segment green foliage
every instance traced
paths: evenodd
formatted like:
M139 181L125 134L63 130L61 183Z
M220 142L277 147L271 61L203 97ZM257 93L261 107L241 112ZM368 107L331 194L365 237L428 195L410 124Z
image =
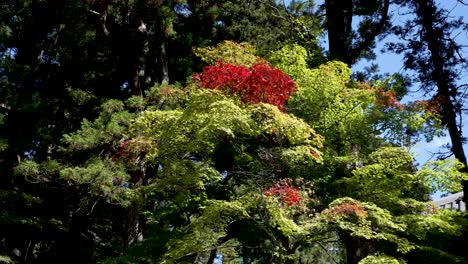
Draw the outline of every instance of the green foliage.
M463 187L461 183L464 180L468 180L468 174L461 171L464 165L456 159L445 159L447 160L431 161L423 165L421 169L417 173L417 177L421 178L430 188L432 193L435 193L436 191L449 192L455 193L461 191Z
M162 204L155 209L146 211L154 223L148 222L151 228L157 228L166 217L172 220L185 214L191 220L181 222L172 227L175 231L168 237L168 250L159 251L160 261L179 262L193 254L201 256L217 246L218 241L228 235L233 237L222 243L266 243L262 254L268 255L268 245L282 243L275 235L266 235L270 232L291 238L306 236L300 226L293 220L296 216L274 202L270 204L254 193L273 180L282 177L296 177L321 160L322 138L306 123L300 119L282 112L277 107L266 104L243 104L235 97L227 97L216 90L167 90L152 94L147 98L157 104L137 114L130 114L123 109L123 104L115 101L104 103L101 115L93 122L84 122L80 130L64 137L65 153L85 155L86 159L78 163L61 165L58 174L65 181L72 185L83 186L91 196L82 203L83 210L92 212L94 196L105 202L130 207L135 202ZM242 226L249 221L259 222L251 227L266 236L257 241L235 235L235 223L239 222ZM17 169L20 174L43 175L41 165L26 162ZM277 249L279 259L295 253L288 246L284 245ZM161 101L172 97L173 103L170 108L161 107ZM134 178L135 172L141 171L141 166L145 166L146 174L138 174L140 178ZM228 188L224 195L213 191L217 188ZM101 150L100 156L92 155L93 150ZM263 226L263 219L270 219L267 227ZM129 103L132 108L136 99ZM212 199L221 195L221 200Z
M8 256L0 255L0 262L3 263L10 264L14 263Z
M212 91L199 90L192 93L185 109L165 111L145 111L136 121L133 130L141 134L153 143L147 154L149 161L155 162L160 157L172 157L176 158L182 155L188 156L211 155L215 152L220 140L231 142L236 151L243 152L248 145L242 142L248 138L253 138L257 137L261 140L268 140L264 143L285 147L288 151L288 156L292 157L293 153L317 160L311 153L305 153L304 149L307 145L319 155L317 150L321 145L321 138L305 123L301 120L283 113L273 106L261 104L244 107L236 100L229 99L218 92Z
M373 254L375 255L370 255L366 257L359 262L359 264L402 264L406 263L405 261L381 254Z
M90 160L81 167L66 167L60 170L60 177L67 181L73 181L73 184L78 185L87 184L85 185L90 185L89 192L94 195L102 197L110 202L119 202L124 204L128 204L131 193L129 189L123 186L119 186L115 183L119 183L121 184L128 181L129 177L121 167L109 160L102 160L96 159L94 160Z
M39 164L31 160L25 160L18 165L15 169L15 173L20 176L23 177L29 181L38 183L43 182L53 181L58 174L61 167L59 163L55 160L48 160L43 162Z
M433 129L438 121L416 105L406 106L399 103L395 91L399 89L397 84L389 85L390 79L375 83L371 86L367 84L350 81L351 71L344 63L332 62L322 65L315 69L309 69L306 62L307 58L307 53L305 49L297 45L287 45L270 56L274 65L292 77L298 85L298 91L289 100L287 110L306 121L315 129L326 138L329 143L336 146L335 151L342 151L347 147L359 145L363 152L365 147L364 142L368 142L373 137L380 134L387 140L399 145L408 146L414 143L413 139L419 132L429 139L438 131ZM429 126L425 126L425 123L437 122Z
M463 214L459 212L447 210L441 210L429 215L406 215L399 218L406 223L408 227L406 231L406 235L413 236L420 241L425 241L429 245L436 247L444 246L449 237L457 237L462 235L462 230L467 227L468 221L463 218Z
M413 252L407 257L409 261L407 262L426 263L430 264L445 263L450 263L459 264L466 263L466 259L462 257L454 255L447 253L448 250L442 250L429 247L420 247Z
M186 256L200 252L208 252L212 249L218 246L219 240L226 235L228 225L234 221L239 221L245 218L249 217L248 213L244 205L237 201L231 202L210 200L212 201L207 201L201 212L201 216L194 219L188 227L183 228L187 230L182 232L187 233L180 239L173 240L168 244L169 250L163 257L163 261L160 263L180 263L180 259Z
M306 50L299 46L290 45L284 47L279 51L272 55L272 60L275 65L288 74L295 80L298 86L298 90L290 99L287 106L287 110L297 116L302 118L321 134L324 135L328 142L334 145L338 142L343 146L348 146L354 144L360 144L359 140L364 136L373 132L369 109L374 99L374 95L370 90L348 87L351 71L345 64L338 62L331 62L314 69L307 68L306 59ZM338 146L335 150L341 151L342 147Z
M413 171L412 165L413 159L409 152L399 148L381 148L370 154L367 161L362 166L353 171L353 176L341 179L337 183L345 193L357 199L364 201L371 201L384 208L387 208L391 210L399 208L398 201L406 198L423 199L426 190L421 186L421 182L419 178Z
M461 237L467 225L461 213L434 210L425 202L430 190L459 190L455 182L465 178L456 162L449 161L429 163L416 173L413 159L406 149L394 147L411 142L402 132L406 129L424 131L427 120L437 124L436 114L422 111L427 104L421 103L407 107L398 102L402 93L398 78L368 84L352 81L350 68L341 62L332 61L310 69L323 60L315 36L320 31L312 2L300 3L294 0L289 7L273 1L116 1L97 3L90 1L47 1L1 4L7 14L0 14L0 64L0 127L0 185L0 206L0 261L14 263L16 256L5 256L17 248L29 262L72 259L77 263L204 263L214 254L222 254L224 262L287 263L318 263L344 260L345 250L352 251L346 241L364 241L375 251L405 258L427 250L444 259L459 259L443 245ZM198 68L200 62L192 59L193 53L208 65L219 61L247 67L262 61L256 53L268 54L272 64L281 69L297 82L298 90L286 103L285 112L267 103L244 103L239 96L203 89L194 84L188 86L163 84L162 68L181 82ZM380 254L363 258L362 263L400 263L396 259ZM288 182L286 193L279 187ZM223 41L228 37L242 42ZM271 48L290 43L275 51Z
M215 47L199 48L194 48L194 53L199 57L205 62L210 65L215 65L219 61L223 63L242 66L249 67L253 66L255 64L260 63L263 61L260 57L256 56L256 47L246 42L240 43L229 41L225 41L220 43Z
M124 107L123 103L117 100L110 100L102 105L102 114L93 122L84 119L80 130L75 133L65 135L62 140L66 144L70 150L82 150L94 148L103 144L110 143L115 139L125 133L130 121L134 115L126 111L122 111Z
M356 237L360 237L369 240L379 240L388 241L394 243L398 246L398 251L405 253L411 251L415 246L405 238L398 236L398 232L404 231L406 226L398 222L396 218L387 210L378 207L374 204L361 202L347 197L335 200L329 205L329 209L324 210L320 216L331 225L331 227Z

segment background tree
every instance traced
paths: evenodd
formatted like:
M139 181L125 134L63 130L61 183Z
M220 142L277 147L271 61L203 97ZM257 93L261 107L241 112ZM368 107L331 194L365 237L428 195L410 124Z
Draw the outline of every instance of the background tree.
M389 14L390 0L353 1L351 0L342 1L332 0L325 0L322 9L324 9L326 18L324 26L327 32L329 49L328 54L330 60L338 60L343 62L350 66L354 64L361 58L371 58L376 55L371 51L375 46L375 41L378 36L388 31L390 27L389 18ZM353 21L358 17L362 18L355 30Z
M415 11L416 16L414 20L409 21L403 26L395 27L395 33L407 42L403 44L389 44L390 49L399 53L405 53L405 68L416 72L422 89L432 97L429 102L434 106L441 118L443 125L447 128L451 141L450 151L464 165L463 172L467 171L467 162L463 145L465 141L462 135L462 110L464 103L463 89L456 83L467 60L461 56L461 47L452 36L452 32L463 26L462 19L454 20L450 19L448 11L438 7L434 1L401 1L401 4L406 5ZM468 183L464 181L464 191L468 193ZM464 202L468 201L465 195Z

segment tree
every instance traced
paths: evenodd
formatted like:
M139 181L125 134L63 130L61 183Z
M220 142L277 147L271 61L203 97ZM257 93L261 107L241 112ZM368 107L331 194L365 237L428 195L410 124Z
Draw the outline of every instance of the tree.
M465 141L462 135L461 124L462 107L464 99L459 87L456 83L458 78L460 69L465 63L465 59L459 55L462 47L454 40L451 32L457 29L463 24L461 20L450 21L447 11L437 7L434 1L402 1L401 3L408 6L414 10L416 14L416 18L412 21L407 22L405 26L395 28L395 32L407 41L407 45L390 45L390 49L405 54L405 67L417 72L420 83L425 92L432 95L431 103L436 106L444 126L447 128L451 141L451 151L456 158L464 165L463 172L467 172L467 160L464 151L463 145ZM463 181L464 191L468 193L468 182ZM466 196L464 202L468 201Z
M345 196L371 203L391 213L382 223L393 225L401 215L424 214L427 210L423 202L428 200L429 189L428 182L443 182L442 178L453 183L466 177L456 171L457 166L452 164L445 172L436 173L438 166L433 167L428 171L417 173L413 165L413 159L404 148L389 148L390 144L406 146L412 144L411 135L407 135L407 130L419 131L430 138L435 132L431 129L427 130L425 123L429 120L437 121L437 117L426 111L425 104L418 102L405 105L398 101L395 89L399 87L390 85L386 81L376 82L371 85L353 82L350 77L351 73L343 63L333 62L322 65L317 69L307 69L305 57L307 53L298 46L285 46L282 50L275 52L271 58L275 65L292 76L297 83L298 90L287 103L286 111L304 119L325 138L323 153L323 167L316 168L310 177L317 179L314 189L324 204L333 203L335 199ZM389 233L376 236L364 235L367 231L358 228L345 221L332 229L340 235L339 240L345 244L348 262L356 263L369 254L380 250L399 258L398 254L388 252L389 244L399 244L410 251L417 242L407 240L400 232L404 233L404 228L399 231L388 229ZM351 214L358 209L363 213L367 211L353 202L348 209L339 209ZM373 225L372 230L380 228ZM380 136L389 141L383 141Z
M70 162L53 161L59 177L73 186L85 189L88 194L81 198L83 202L75 210L78 218L80 213L97 217L101 215L101 221L113 227L112 240L128 245L136 242L134 235L125 232L119 236L119 231L135 227L134 223L127 226L125 217L115 218L123 210L137 210L139 227L148 244L165 232L173 245L168 252L164 246L153 253L156 259L180 261L187 257L197 259L218 241L221 245L235 239L247 246L251 243L264 243L268 240L281 246L280 255L294 254L294 250L278 237L287 237L288 232L299 230L292 220L284 219L290 206L287 199L281 210L271 204L271 212L263 212L261 206L270 204L257 192L285 177L293 177L303 167L320 161L320 153L317 148L321 138L301 120L280 112L276 107L264 104L246 105L215 92L199 90L188 93L166 94L167 98L174 96L185 101L184 105L165 110L154 109L143 111L131 126L125 129L130 113L124 111L118 102L109 102L104 106L102 115L93 123L84 122L81 130L64 138L67 145L66 155L71 155ZM49 162L39 164L23 162L17 172L31 179L46 182L55 175L44 170ZM82 226L83 231L100 239L109 235L105 225ZM242 236L244 227L253 224L252 229L262 235L264 227L269 231L254 241ZM258 248L255 253L246 250L245 255L264 254L264 258L273 258L267 249ZM274 219L271 226L265 226L257 217ZM91 154L97 149L106 151L99 156ZM111 209L113 203L125 207ZM108 210L110 215L104 218L101 213ZM76 155L80 156L82 161L75 164ZM187 235L194 244L186 244ZM159 230L154 234L145 230ZM100 251L105 251L106 245L102 245ZM142 218L144 212L146 221ZM156 255L162 251L163 255Z

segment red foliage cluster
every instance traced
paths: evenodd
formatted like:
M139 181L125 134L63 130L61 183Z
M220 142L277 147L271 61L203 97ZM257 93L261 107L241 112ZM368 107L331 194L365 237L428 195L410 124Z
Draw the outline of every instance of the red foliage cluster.
M396 95L395 91L385 91L385 90L381 88L382 89L376 89L375 92L377 97L376 101L376 105L381 107L388 108L395 108L399 110L404 110L404 106L401 102L400 103L396 97Z
M435 97L429 100L418 101L417 100L416 105L421 107L424 108L425 111L434 114L440 114L442 110L442 106L446 101L446 99L444 97L440 96L435 96Z
M300 205L302 200L298 189L294 187L290 186L289 182L286 180L280 180L276 185L270 188L264 192L265 197L266 196L276 196L280 198L282 202L284 202L286 205L291 206Z
M221 90L229 94L236 94L240 95L243 101L256 103L261 102L268 103L276 106L282 110L291 93L297 90L296 85L292 79L278 69L276 69L264 63L256 64L249 68L242 66L230 65L219 62L214 66L206 66L200 74L196 74L192 76L193 80L200 83L204 88L211 89Z
M365 218L369 215L368 214L364 207L358 204L347 202L349 203L344 203L334 207L330 209L330 213L335 216L344 215L350 216L354 216L361 219Z

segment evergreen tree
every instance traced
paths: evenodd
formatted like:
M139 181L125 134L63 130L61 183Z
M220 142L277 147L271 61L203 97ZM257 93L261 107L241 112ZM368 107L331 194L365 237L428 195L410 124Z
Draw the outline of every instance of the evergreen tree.
M405 67L416 72L422 88L426 93L431 95L428 106L439 114L444 125L448 131L451 141L451 146L450 150L453 154L465 167L461 170L467 172L467 161L463 145L465 141L462 135L462 127L461 120L464 98L457 81L466 64L465 58L460 55L461 47L451 34L464 25L461 19L451 21L447 10L438 7L434 1L401 1L401 4L406 5L415 11L416 16L414 20L407 22L405 26L397 26L394 31L405 40L407 44L390 44L390 49L405 55ZM468 182L464 181L463 184L465 193L468 192ZM468 201L465 195L464 202Z
M389 18L389 14L390 0L353 1L353 0L340 1L334 0L327 0L323 3L326 17L324 28L326 28L328 36L328 43L329 47L328 54L330 60L338 60L343 62L350 66L354 64L361 58L371 58L376 55L371 51L375 46L375 41L378 36L388 31L390 27ZM354 29L354 22L357 17L362 17L358 25L357 29Z

